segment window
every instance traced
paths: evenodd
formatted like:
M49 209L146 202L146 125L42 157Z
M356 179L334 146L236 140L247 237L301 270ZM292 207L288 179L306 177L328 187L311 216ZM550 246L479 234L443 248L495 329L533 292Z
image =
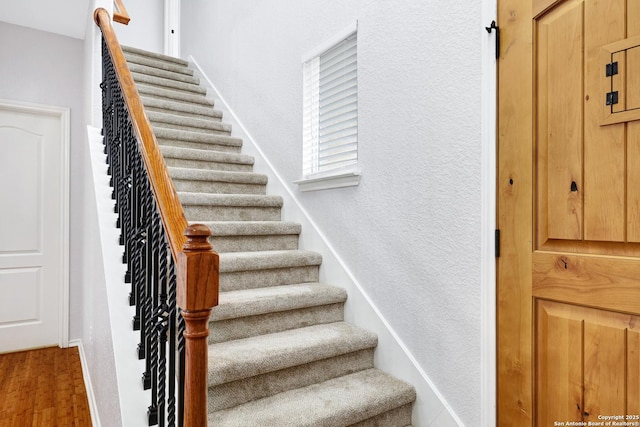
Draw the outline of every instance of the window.
M357 169L358 155L357 47L357 28L351 27L335 37L332 41L317 49L303 61L303 179L297 182L303 191L358 185L359 174Z

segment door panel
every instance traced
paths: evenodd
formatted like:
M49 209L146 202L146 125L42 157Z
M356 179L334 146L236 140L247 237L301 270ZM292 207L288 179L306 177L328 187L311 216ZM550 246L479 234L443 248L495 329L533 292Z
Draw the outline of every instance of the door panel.
M16 268L0 269L0 293L3 297L0 301L0 326L7 328L17 324L24 324L42 321L41 310L41 303L43 302L41 268L37 267L35 268ZM18 293L15 289L17 285L21 286Z
M38 219L42 217L42 165L43 141L41 135L35 134L25 130L11 127L2 127L0 131L0 137L3 155L0 159L0 166L3 182L12 185L3 185L0 191L1 200L7 200L7 208L9 200L16 203L9 209L3 209L2 218L0 225L0 254L10 252L19 253L38 253L42 252L41 223Z
M600 126L602 111L605 95L600 90L604 74L600 54L601 46L625 38L625 0L609 0L605 1L587 0L585 4L585 20L584 24L585 42L585 94L584 183L585 210L584 214L585 232L585 240L625 242L625 190L626 186L625 171L625 129L623 124Z
M537 20L536 36L537 60L537 99L538 171L537 178L539 199L538 214L540 240L557 239L581 239L583 218L582 183L583 158L582 151L583 129L582 93L583 59L582 51L583 37L583 2L564 2Z
M537 351L537 376L536 381L538 385L536 393L538 404L537 420L539 425L554 425L554 421L563 420L576 420L581 419L582 395L582 370L581 357L583 320L571 314L572 308L549 302L539 301L537 309L537 330L538 334Z
M498 143L498 227L501 231L501 255L497 262L498 378L498 425L503 426L547 426L559 421L598 421L598 415L640 414L640 49L640 0L499 0L498 19L503 37L499 62ZM617 61L618 71L608 74L607 65ZM611 95L617 91L617 103Z
M536 346L537 364L536 369L537 425L542 426L554 425L554 421L598 421L598 415L621 415L629 412L630 407L638 407L637 394L637 349L640 330L640 317L608 312L544 300L536 300Z

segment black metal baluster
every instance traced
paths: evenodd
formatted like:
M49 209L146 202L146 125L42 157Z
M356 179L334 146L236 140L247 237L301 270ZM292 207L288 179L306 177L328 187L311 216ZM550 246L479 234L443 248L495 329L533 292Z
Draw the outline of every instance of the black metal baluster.
M166 362L166 334L167 328L166 323L167 309L166 302L167 298L166 287L166 281L160 273L160 248L164 243L164 233L162 233L162 221L157 209L154 209L153 224L154 233L153 250L153 273L155 278L154 297L153 304L155 308L155 316L156 328L154 337L157 361L152 365L157 368L152 371L154 383L156 387L156 405L158 412L158 424L162 427L165 425L165 413L166 379L167 375Z
M169 308L168 321L168 332L167 336L168 340L169 363L168 370L168 398L167 407L168 427L175 427L176 423L176 413L177 409L176 404L177 401L176 396L176 356L177 332L176 328L177 314L177 291L174 262L168 250L168 243L165 241L165 253L164 257L167 270L165 273L168 283L167 288L167 304ZM181 419L178 425L182 426Z
M160 218L154 202L149 197L148 204L150 221L149 230L151 236L150 243L148 250L149 262L148 269L149 275L153 280L148 281L145 298L145 310L148 317L146 343L148 351L147 358L147 371L145 375L149 374L149 384L151 388L151 404L148 409L149 426L157 424L159 420L158 409L158 385L157 381L158 369L158 342L157 325L158 305L157 288L158 284L157 261L157 252L160 227Z
M128 266L125 275L125 283L131 283L132 239L130 238L133 231L132 222L132 209L134 197L133 182L133 174L131 158L132 158L132 147L135 146L135 138L132 131L131 123L127 114L125 121L126 134L123 138L123 146L124 160L123 169L124 173L123 190L123 213L120 218L120 224L124 238L124 243L123 262ZM129 298L130 306L135 303Z
M184 422L184 403L185 381L185 357L186 341L184 335L186 324L181 312L182 311L178 306L178 332L177 336L178 342L178 373L177 377L178 381L178 391L177 395L178 399L177 409L178 413L178 426L182 427ZM174 270L170 277L173 283L172 286L177 288L177 284L175 272L175 266L173 262L170 267Z
M145 376L143 381L145 389L149 388L148 378L150 370L150 363L147 356L147 352L150 347L149 342L149 335L152 309L151 304L151 284L153 280L152 271L151 247L153 244L154 237L152 233L152 200L151 189L146 174L140 176L141 185L140 202L140 226L144 231L147 237L145 246L142 251L141 279L138 285L138 304L139 312L140 342L138 346L139 359L146 358ZM140 171L144 172L142 164Z
M157 375L158 393L157 400L159 423L161 427L165 426L166 415L167 411L166 397L167 381L167 332L169 328L168 321L170 310L167 304L167 246L164 233L161 233L162 229L162 223L159 213L154 222L157 227L158 232L156 241L158 245L154 245L154 257L157 267L155 271L157 279L158 315L157 319L158 325L157 329L158 335L158 370Z
M133 178L132 213L132 227L136 240L134 249L134 259L132 267L132 292L134 296L135 304L135 314L133 320L133 330L139 330L141 322L141 312L142 308L141 289L144 287L145 275L144 263L145 264L144 250L147 240L147 234L144 225L144 219L142 207L142 199L144 191L144 174L142 162L136 157Z

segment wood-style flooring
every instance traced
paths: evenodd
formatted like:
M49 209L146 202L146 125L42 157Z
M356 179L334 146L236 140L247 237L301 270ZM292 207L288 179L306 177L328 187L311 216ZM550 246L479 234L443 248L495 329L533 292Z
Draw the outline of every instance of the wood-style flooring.
M71 426L84 427L91 426L91 420L78 350L77 346L65 349L52 347L7 354L0 354L0 427Z

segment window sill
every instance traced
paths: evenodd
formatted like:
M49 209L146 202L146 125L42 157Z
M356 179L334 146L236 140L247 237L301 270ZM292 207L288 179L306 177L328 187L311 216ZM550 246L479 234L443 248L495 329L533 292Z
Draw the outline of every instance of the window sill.
M314 178L309 178L293 182L298 185L299 190L305 192L347 187L358 186L360 179L360 172L346 172L339 174Z

